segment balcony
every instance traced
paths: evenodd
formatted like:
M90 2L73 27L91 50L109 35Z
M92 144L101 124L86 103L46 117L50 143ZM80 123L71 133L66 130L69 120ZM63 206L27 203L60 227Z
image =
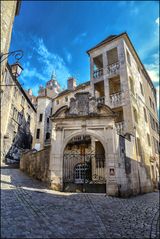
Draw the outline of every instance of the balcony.
M122 135L124 135L124 121L120 122L115 123L116 128L117 132L117 134Z
M100 78L103 74L103 68L98 69L94 70L93 75L94 80L95 79Z
M111 94L110 97L110 102L112 107L117 107L121 105L122 103L122 92L116 92L118 93Z
M99 97L95 100L97 100L97 103L104 104L105 104L105 97L103 96L101 97Z
M116 75L120 72L119 71L120 66L119 61L116 62L107 66L107 73L109 76L112 75Z

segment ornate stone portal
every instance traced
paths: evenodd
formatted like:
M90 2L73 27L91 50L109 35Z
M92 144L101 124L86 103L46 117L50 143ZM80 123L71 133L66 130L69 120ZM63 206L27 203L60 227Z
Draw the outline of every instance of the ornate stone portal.
M91 97L88 92L83 92L75 94L75 98L70 99L70 106L65 106L59 109L52 117L53 125L52 132L50 162L50 173L51 187L55 190L64 190L64 167L68 167L66 165L64 154L66 147L70 140L78 136L86 135L91 137L92 142L98 142L103 146L104 152L104 158L105 163L104 174L105 181L107 194L112 195L117 195L118 189L116 179L116 167L115 163L116 151L116 131L115 127L114 120L115 115L110 108L105 105L97 103L95 98ZM80 163L76 166L76 170L80 170ZM81 151L80 155L81 161L84 154ZM110 167L114 173L109 174ZM90 184L94 184L94 180L90 180Z

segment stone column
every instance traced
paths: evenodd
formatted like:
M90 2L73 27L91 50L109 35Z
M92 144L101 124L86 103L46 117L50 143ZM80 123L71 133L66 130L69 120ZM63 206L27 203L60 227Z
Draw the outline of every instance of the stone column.
M62 150L63 140L63 133L62 128L57 128L53 127L52 132L51 145L50 162L49 166L50 174L51 187L53 190L62 191L63 189L63 154Z
M93 76L94 66L93 57L90 56L90 77L91 91L92 96L96 95L95 94L94 89L94 80Z
M107 67L108 63L106 51L103 53L103 72L104 86L105 101L106 106L107 105L110 105L109 90L109 81L107 75Z
M120 69L119 73L120 75L120 79L122 95L123 112L125 124L124 129L126 131L133 131L131 120L132 112L131 113L130 101L129 84L127 68L127 63L125 53L125 48L123 40L122 39L118 47L118 57L120 65Z

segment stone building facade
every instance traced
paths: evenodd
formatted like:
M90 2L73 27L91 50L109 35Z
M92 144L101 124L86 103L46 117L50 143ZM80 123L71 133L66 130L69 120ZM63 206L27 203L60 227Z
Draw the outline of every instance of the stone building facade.
M152 191L157 184L159 173L159 160L158 122L156 98L156 92L153 84L138 56L127 34L123 34L110 36L99 44L91 49L87 52L90 58L90 82L77 89L73 78L68 84L71 88L61 93L53 99L53 114L51 118L52 124L50 166L49 165L51 187L56 190L83 191L106 191L108 195L120 195L125 196Z
M152 191L157 185L159 174L159 149L158 132L159 128L157 112L156 96L156 92L153 84L138 56L126 32L121 34L110 36L87 52L90 58L90 81L76 86L76 81L72 76L68 80L68 89L60 92L58 84L53 76L47 83L45 88L41 87L37 99L37 112L33 143L33 147L43 152L46 146L50 146L48 155L46 160L48 171L46 180L50 183L51 188L62 191L68 191L105 192L109 195L116 196L128 196ZM22 162L21 167L25 171L26 160L27 156L22 156ZM42 158L41 152L38 157ZM32 162L35 170L36 165ZM31 153L29 157L34 158ZM30 171L34 174L33 170Z
M9 51L13 25L15 16L19 14L21 4L21 0L17 0L13 1L2 1L1 4L1 82L0 89L1 109L1 133L0 131L1 139L1 159L4 159L4 144L3 146L5 134L7 130L7 128L9 117L9 113L8 109L10 109L12 100L13 88L14 87L8 87L9 83L6 84L6 80L7 82L12 82L12 80L9 71L10 73L9 66L7 63L8 57L7 59L7 54Z
M12 67L7 63L5 71L3 82L5 83L5 90L1 94L1 152L2 160L8 162L14 161L18 160L19 162L21 152L23 149L27 149L32 147L32 139L34 135L35 126L36 110L34 106L31 102L24 90L15 77L12 72ZM27 141L27 137L30 137L30 141L29 146ZM26 136L26 142L22 143L25 139Z
M1 54L5 54L9 52L11 38L13 25L15 16L16 16L19 14L21 2L20 0L16 0L14 1L2 1L1 4ZM3 73L7 59L1 65L1 74L3 74Z

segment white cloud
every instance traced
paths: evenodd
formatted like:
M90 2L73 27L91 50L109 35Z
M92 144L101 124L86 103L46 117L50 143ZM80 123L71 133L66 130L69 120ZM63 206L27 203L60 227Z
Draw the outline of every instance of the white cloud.
M154 60L153 63L149 64L146 64L145 66L148 73L151 78L152 81L156 83L160 82L159 81L159 54L157 53L158 54L154 54L153 57Z
M27 63L24 63L23 67L24 69L22 73L21 78L23 82L23 83L27 84L29 82L33 84L35 81L35 80L39 79L37 80L45 81L45 77L40 73L38 72L36 68L32 68L30 65L29 61L25 62Z
M144 43L140 50L138 52L142 60L145 60L147 55L150 55L154 50L155 52L155 49L159 48L159 25L157 25L153 22L154 23L153 28L154 29L153 32L152 37L145 42ZM158 20L159 22L158 18L157 18L155 22L158 24Z
M32 67L30 63L31 54L30 53L27 57L28 61L24 63L23 68L24 68L23 72L21 76L21 82L23 82L25 88L32 88L34 94L37 95L38 91L39 85L45 85L45 84L50 78L53 71L54 69L56 72L57 80L62 87L62 88L66 88L67 82L67 78L72 75L67 67L65 62L63 58L57 54L53 52L49 51L45 44L44 43L44 39L33 36L32 39L33 39L33 43L32 47L33 51L32 53L36 58L38 62L38 67ZM71 54L69 52L66 57L66 61L71 62L72 58Z
M67 53L67 59L68 63L71 63L72 59L72 55L69 53Z
M70 52L65 48L64 47L64 52L66 61L69 63L73 62L72 61L72 56Z
M155 21L155 22L159 27L160 19L160 18L157 18Z
M84 32L80 34L74 38L73 43L74 44L78 44L82 43L83 39L87 36L87 32Z
M37 39L36 40L36 46L34 49L38 55L38 60L41 66L43 66L43 68L41 67L41 74L46 77L46 81L49 80L49 76L50 77L53 70L55 70L56 71L57 79L62 86L66 85L67 79L71 74L70 73L69 69L68 69L64 60L64 59L57 54L49 51L45 45L43 39L41 38Z

